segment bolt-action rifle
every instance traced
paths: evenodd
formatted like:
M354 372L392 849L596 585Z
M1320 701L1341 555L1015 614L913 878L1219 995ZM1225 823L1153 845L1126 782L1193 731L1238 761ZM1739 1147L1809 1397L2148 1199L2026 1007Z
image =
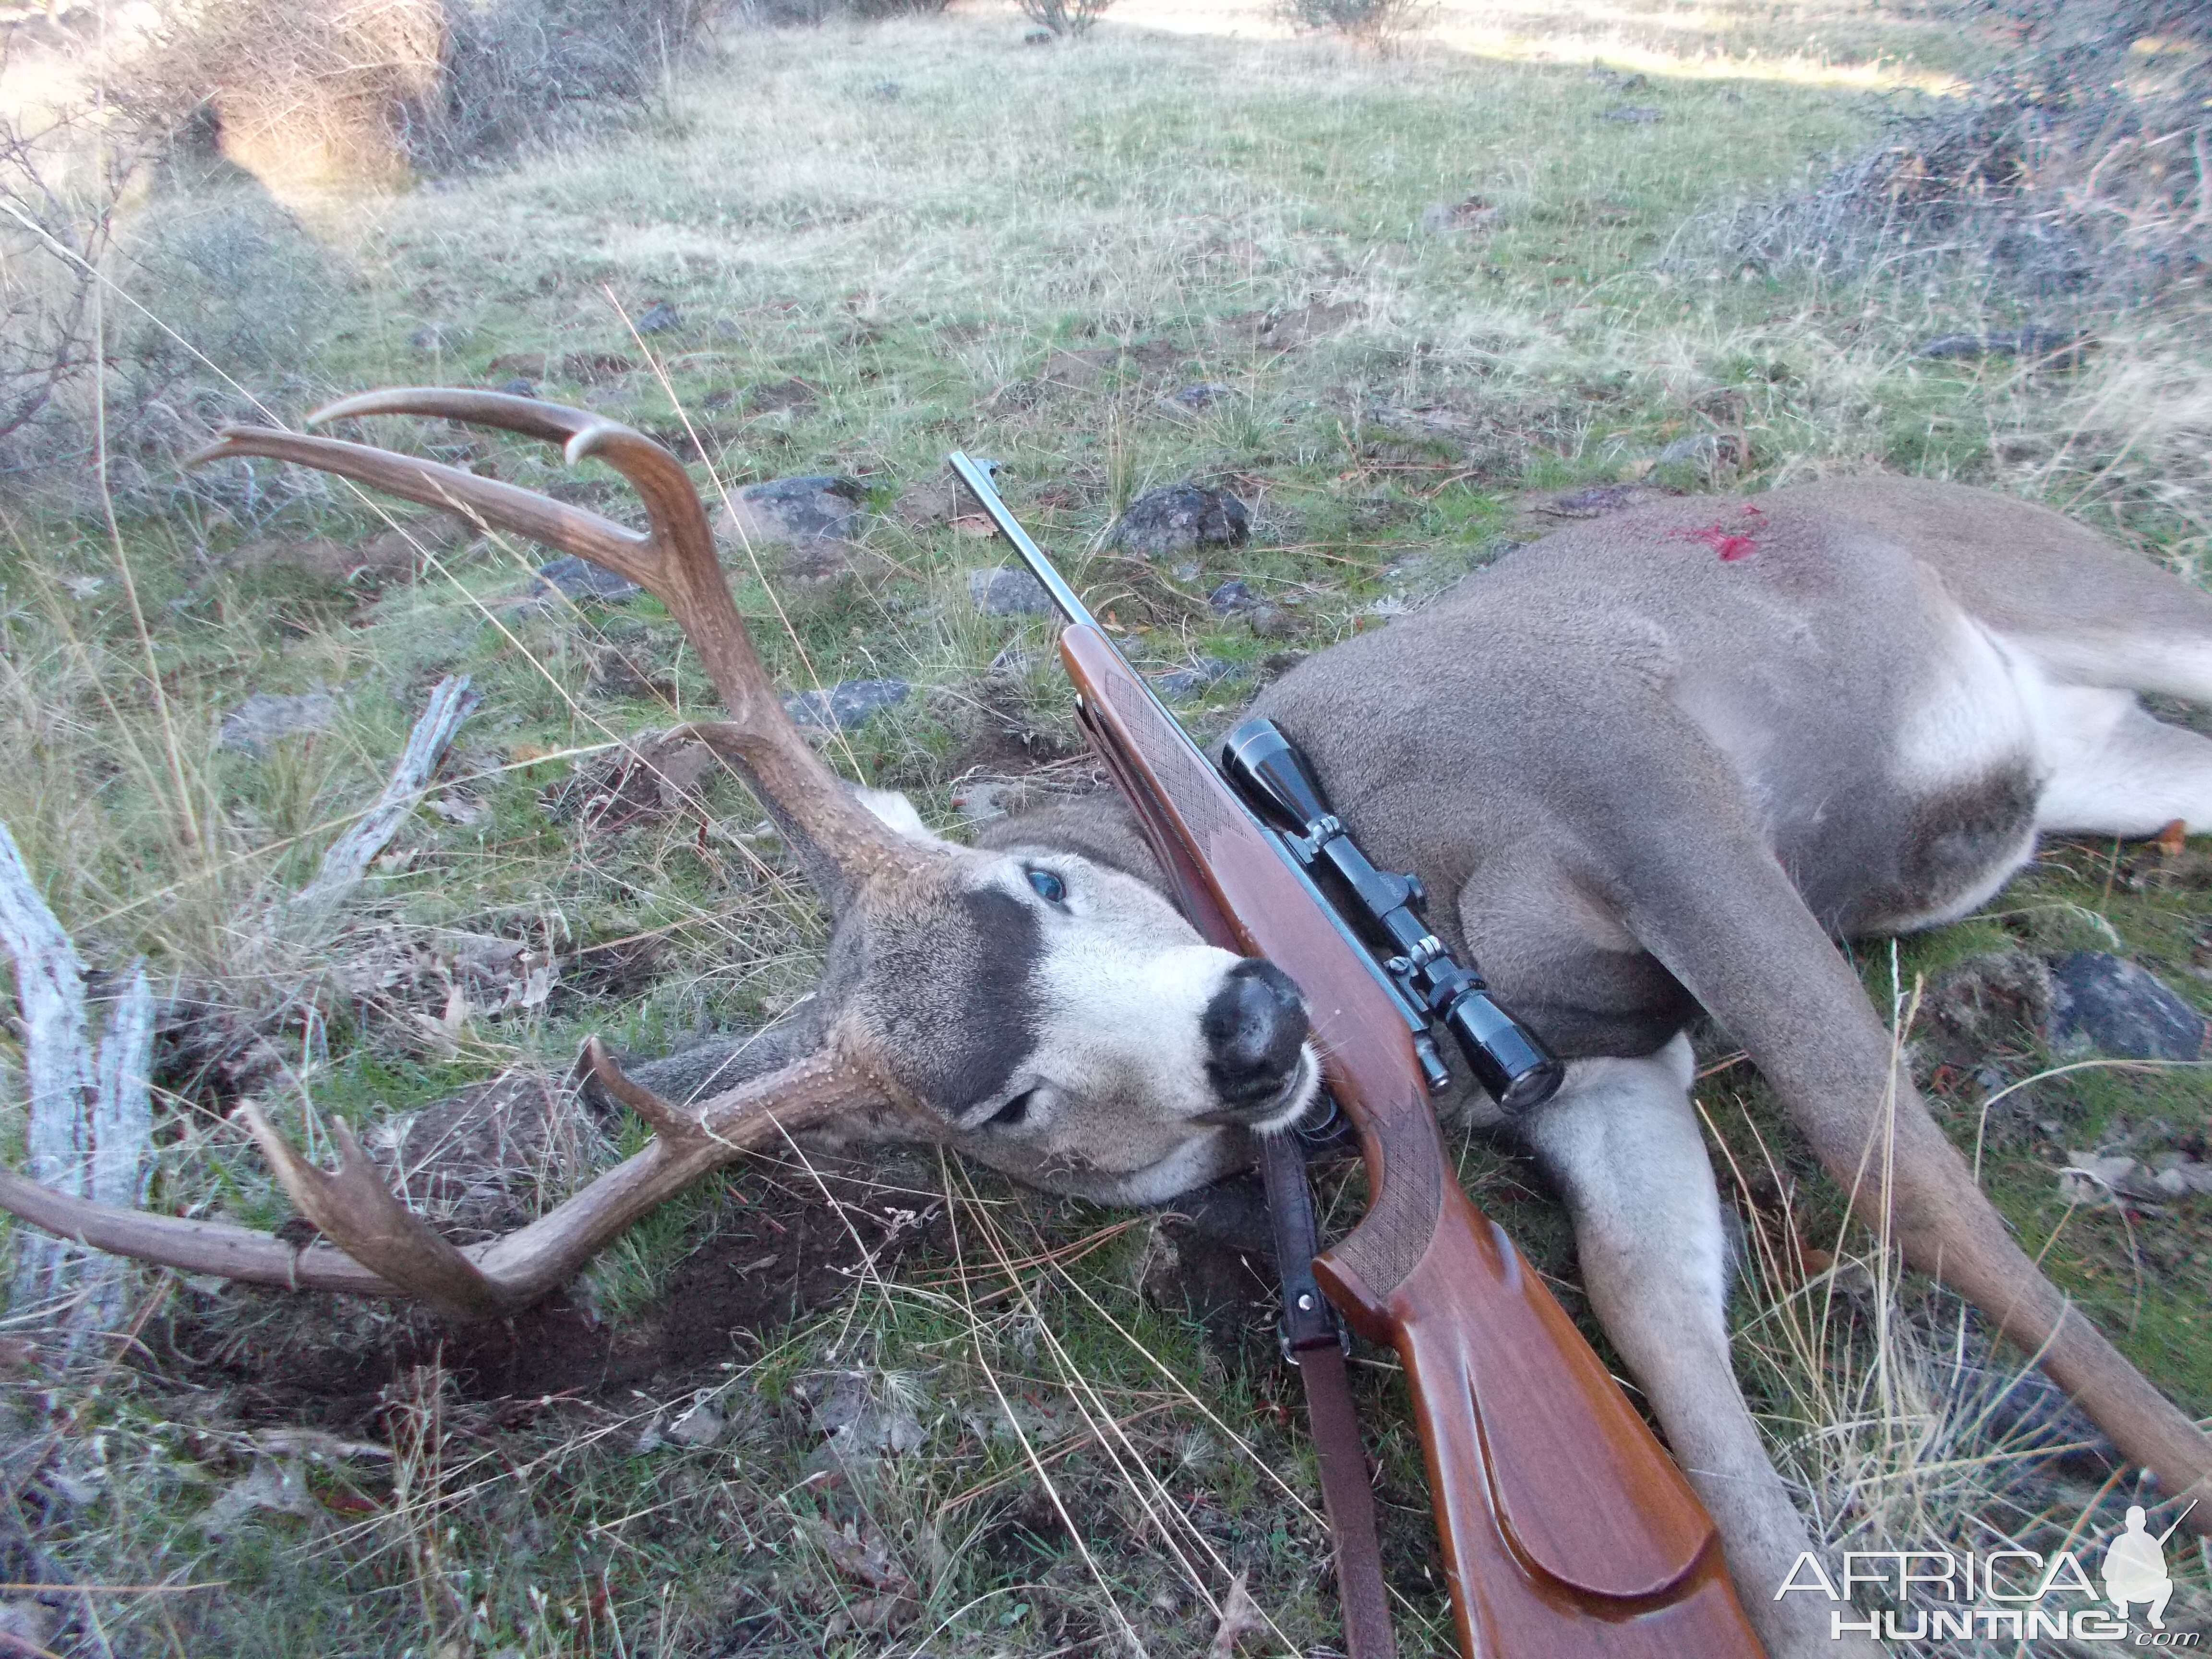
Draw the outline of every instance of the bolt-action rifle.
M1547 1093L1558 1066L1538 1045L1518 1048L1510 1017L1423 945L1380 925L1372 905L1354 904L1359 927L1391 954L1386 967L1324 896L1307 866L1347 891L1364 865L1326 855L1340 832L1316 786L1261 732L1245 727L1232 740L1231 769L1258 783L1267 823L1189 738L1005 507L984 465L955 453L951 465L1035 574L1067 622L1059 641L1086 732L1144 828L1187 915L1212 943L1274 963L1304 994L1328 1089L1358 1133L1367 1171L1370 1207L1358 1225L1310 1262L1320 1285L1359 1335L1395 1347L1403 1362L1425 1455L1460 1644L1466 1659L1735 1659L1761 1651L1733 1594L1711 1518L1597 1357L1500 1229L1477 1212L1457 1182L1427 1095L1442 1064L1429 1036L1431 1018L1497 1044L1483 1082L1513 1108ZM1418 887L1383 907L1413 915Z

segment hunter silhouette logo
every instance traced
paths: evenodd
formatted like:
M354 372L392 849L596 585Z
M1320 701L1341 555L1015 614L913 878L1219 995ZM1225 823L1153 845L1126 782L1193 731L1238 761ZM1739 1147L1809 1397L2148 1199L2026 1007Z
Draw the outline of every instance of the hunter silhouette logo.
M2202 1632L2168 1630L2163 1616L2175 1589L2163 1548L2189 1512L2187 1509L2160 1534L2148 1532L2145 1508L2127 1509L2124 1528L2105 1547L2099 1563L2102 1596L2076 1553L2010 1549L1959 1553L1942 1549L1845 1553L1839 1580L1810 1552L1801 1554L1775 1595L1813 1592L1840 1605L1830 1613L1831 1639L1856 1635L1893 1641L1965 1639L2030 1641L2041 1638L2163 1648L2197 1648ZM1857 1589L1873 1589L1899 1606L1863 1614L1847 1604ZM2134 1607L2145 1608L2148 1630L2137 1631L2127 1621ZM2089 1603L2069 1607L2067 1598Z
M2122 1619L2127 1619L2131 1604L2145 1603L2148 1605L2148 1621L2154 1630L2164 1630L2163 1613L2174 1589L2165 1563L2163 1546L2180 1521L2154 1539L2147 1533L2146 1510L2141 1506L2130 1506L2125 1514L2125 1529L2107 1547L2100 1573L2108 1599Z

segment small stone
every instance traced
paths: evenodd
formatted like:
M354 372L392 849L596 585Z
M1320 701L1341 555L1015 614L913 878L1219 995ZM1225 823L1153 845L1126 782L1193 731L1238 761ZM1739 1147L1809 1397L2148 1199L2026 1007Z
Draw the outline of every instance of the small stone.
M1218 614L1227 615L1249 611L1260 604L1245 580L1234 579L1224 582L1212 592L1208 599L1209 608Z
M1028 569L1007 566L969 571L968 580L971 600L978 613L998 616L1050 615L1054 608L1047 590Z
M1267 639L1287 638L1296 632L1296 618L1289 611L1279 606L1261 603L1245 613L1244 620L1250 632L1256 637Z
M519 375L501 382L496 388L501 393L517 397L535 398L537 389L533 382Z
M896 705L910 696L910 684L896 678L842 681L830 689L806 691L785 698L784 707L793 720L801 726L822 730L857 728L879 710Z
M865 526L865 489L856 481L831 475L811 475L769 481L744 488L717 519L716 531L724 536L758 542L806 543L848 542L857 538Z
M2054 1050L2071 1053L2091 1048L2114 1057L2184 1060L2198 1059L2204 1047L2206 1021L2196 1010L2142 966L2105 952L2075 951L2052 963L2052 1000L2048 1038Z
M539 567L533 578L533 588L539 592L556 592L574 601L595 600L613 602L626 599L642 591L638 586L605 567L574 556L564 556Z
M1201 382L1186 386L1168 395L1164 401L1190 412L1200 412L1234 395L1232 388L1218 383Z
M706 1404L697 1404L674 1420L665 1430L665 1438L682 1445L696 1448L713 1445L723 1437L728 1427L726 1420Z
M672 303L664 300L653 303L635 321L636 331L641 334L652 334L674 331L682 326L681 315Z
M1186 483L1151 491L1135 500L1113 528L1109 539L1122 550L1146 559L1170 557L1210 545L1240 545L1249 539L1250 514L1243 502L1226 491Z
M338 712L336 699L325 691L291 695L257 692L222 720L216 744L220 749L264 755L272 743L278 738L322 732L333 724Z
M1658 107L1650 106L1624 106L1605 111L1601 118L1609 121L1627 124L1647 125L1658 122L1662 118L1662 112Z
M1179 700L1193 697L1220 683L1243 678L1246 672L1243 666L1211 657L1201 657L1189 666L1156 676L1152 679L1153 686L1164 699Z

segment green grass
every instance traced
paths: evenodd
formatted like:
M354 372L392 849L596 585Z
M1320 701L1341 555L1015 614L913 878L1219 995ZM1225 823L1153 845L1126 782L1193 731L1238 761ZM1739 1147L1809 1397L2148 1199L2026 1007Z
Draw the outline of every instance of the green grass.
M145 297L217 349L258 305L307 342L286 385L258 362L223 359L283 410L381 384L497 384L528 357L632 365L556 369L544 394L672 434L689 418L703 489L834 471L885 514L955 447L1008 461L1010 494L1141 660L1212 654L1267 672L1492 556L1526 492L1639 477L1674 438L1726 426L1749 443L1751 487L1877 466L1948 476L2046 499L2192 571L2212 523L2203 478L2204 335L2175 314L2101 319L2103 346L2073 377L1910 355L1925 336L2009 315L1972 286L1842 288L1698 267L1685 222L1740 198L1784 191L1870 139L1886 112L1985 65L1990 42L1868 5L1503 9L1444 13L1432 33L1389 59L1322 43L1195 32L1202 15L1118 11L1091 40L1027 49L998 14L729 35L639 129L373 200L294 200L223 167L179 167L131 228L147 249L188 222L198 262ZM14 1434L106 1472L83 1504L47 1510L42 1548L94 1582L217 1583L102 1605L139 1651L459 1656L1109 1651L1125 1626L1156 1653L1200 1650L1233 1571L1276 1631L1245 1650L1334 1638L1286 1375L1266 1338L1226 1336L1158 1291L1149 1225L1126 1229L1077 1259L1024 1270L1018 1294L996 1256L1049 1255L1127 1221L910 1158L865 1182L775 1159L672 1205L592 1267L577 1302L602 1320L611 1376L526 1411L459 1388L440 1333L413 1316L149 1279L143 1362L58 1382L27 1371L4 1384ZM538 554L480 544L381 592L234 565L255 539L360 540L385 507L271 470L198 491L118 466L123 520L15 502L0 546L0 812L89 960L127 962L225 1001L268 1034L321 1109L368 1127L520 1059L563 1067L589 1031L646 1051L698 1029L752 1024L801 994L818 969L824 924L774 843L746 840L761 814L732 781L702 785L702 811L592 830L548 812L551 794L628 736L703 706L705 684L671 622L650 600L613 608L515 610ZM831 748L848 771L955 822L955 780L1074 751L1077 735L1050 659L1012 685L984 678L1037 622L977 617L966 601L992 544L884 516L870 533L880 562L822 589L769 589L741 560L738 602L789 685L896 675L915 696ZM271 967L252 919L372 797L428 685L466 672L483 695L451 770L485 813L472 824L417 815L370 886L361 919L434 941L442 930L526 938L563 961L547 1006L472 1022L441 1048L416 1018L443 1003L337 993L325 959ZM1779 1456L1829 1506L1824 1525L1854 1547L1960 1538L2001 1473L1936 1423L1869 1404L1888 1360L1856 1304L1825 1322L1784 1276L1754 1271L1739 1310L1743 1366ZM2203 1123L2195 1077L2073 1073L2030 1086L1986 1177L2001 1209L2138 1361L2195 1410L2212 1410L2202 1200L2154 1217L2078 1210L2062 1224L2054 1161L2121 1121ZM1902 983L1996 949L2125 948L2211 1008L2190 972L2197 899L2114 885L2101 854L2071 848L1994 908L1906 946ZM1387 1358L1361 1366L1405 1650L1449 1642L1416 1445ZM1741 1068L1700 1091L1754 1233L1773 1218L1765 1164L1793 1181L1805 1242L1832 1247L1837 1201ZM703 1334L725 1357L655 1370L720 1266L800 1247L777 1243L806 1216L854 1245L804 1310L730 1313ZM1131 495L1188 477L1228 482L1255 506L1252 546L1140 569L1097 544ZM158 1195L170 1207L269 1224L286 1208L241 1133L204 1110L167 1116ZM209 1504L275 1426L321 1421L398 1455L309 1468L313 1519L266 1511L212 1539ZM915 1409L920 1448L848 1474L824 1462L801 1390L853 1372ZM1465 1149L1464 1168L1487 1207L1579 1306L1559 1210L1495 1147ZM251 690L334 689L343 714L261 758L214 751L216 720ZM458 457L536 487L565 480L557 457L398 421L364 435ZM874 1539L914 1589L876 1627L884 1594L841 1565L814 1522ZM732 1427L713 1448L638 1449L651 1422L716 1389ZM1046 1450L1042 1473L998 1425L1000 1389L1061 1434L1096 1411L1103 1437ZM1288 637L1259 640L1204 605L1232 574L1286 606ZM1310 306L1344 307L1334 327L1291 350L1263 349L1255 323ZM1424 210L1480 194L1503 210L1498 228L1454 238L1419 228ZM934 1209L893 1271L861 1267L891 1211ZM1166 343L1075 385L1048 374L1054 353ZM379 1400L328 1355L395 1356L418 1368ZM796 378L811 407L750 414L744 388ZM586 948L653 933L658 954L635 974ZM1199 416L1159 397L1215 380L1232 395ZM1212 729L1251 682L1219 687L1188 718ZM684 319L642 340L624 322L667 300ZM1652 77L1622 94L1588 74L1591 58ZM1963 1140L1978 1097L1934 1097ZM2048 1063L2030 1039L2002 1057L2022 1078ZM1606 120L1624 100L1662 112L1653 125ZM1888 958L1870 953L1869 987L1886 1000Z

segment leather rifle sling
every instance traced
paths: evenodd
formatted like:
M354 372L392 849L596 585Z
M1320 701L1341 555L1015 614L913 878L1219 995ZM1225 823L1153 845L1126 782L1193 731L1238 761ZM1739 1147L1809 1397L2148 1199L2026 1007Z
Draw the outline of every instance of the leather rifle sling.
M1321 1291L1311 1268L1318 1247L1304 1147L1295 1131L1261 1137L1261 1158L1281 1289L1285 1352L1303 1378L1326 1511L1333 1535L1341 1618L1349 1659L1393 1659L1395 1650L1380 1559L1373 1492L1346 1371L1345 1347L1336 1315Z
M1340 1322L1311 1272L1319 1245L1303 1145L1295 1131L1258 1137L1282 1297L1284 1348L1303 1378L1326 1512L1331 1530L1347 1659L1394 1659L1395 1649L1381 1565L1374 1496L1348 1379ZM1167 873L1186 916L1209 941L1234 950L1234 933L1192 865L1190 854L1145 811L1146 790L1122 763L1112 738L1098 726L1079 696L1077 716Z

